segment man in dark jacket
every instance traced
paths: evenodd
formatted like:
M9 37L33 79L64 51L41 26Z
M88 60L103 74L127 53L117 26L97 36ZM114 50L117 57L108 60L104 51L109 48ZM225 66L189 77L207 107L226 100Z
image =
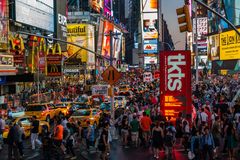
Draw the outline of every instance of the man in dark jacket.
M17 124L11 125L13 124L10 124L10 128L7 139L8 143L8 160L16 159L20 159L18 158L19 156L17 145L19 140L20 133L19 130L19 126Z

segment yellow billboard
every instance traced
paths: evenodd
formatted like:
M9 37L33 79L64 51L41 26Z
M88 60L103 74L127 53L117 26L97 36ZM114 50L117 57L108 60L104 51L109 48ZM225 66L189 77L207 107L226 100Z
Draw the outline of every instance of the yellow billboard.
M87 24L68 24L67 27L67 32L68 30L67 37L67 41L70 42L74 43L80 46L87 48L88 39L87 35ZM72 56L73 54L77 53L77 58L81 58L81 61L85 63L87 62L88 55L86 50L80 48L75 46L71 45L68 44L67 48L68 52L68 57Z
M225 32L220 34L220 60L225 60L240 59L240 36L233 30L231 31ZM239 30L240 32L240 29Z

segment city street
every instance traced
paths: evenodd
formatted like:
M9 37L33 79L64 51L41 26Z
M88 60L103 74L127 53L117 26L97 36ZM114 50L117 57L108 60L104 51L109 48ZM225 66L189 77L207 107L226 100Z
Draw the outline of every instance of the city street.
M0 160L240 160L240 4L240 0L0 0Z

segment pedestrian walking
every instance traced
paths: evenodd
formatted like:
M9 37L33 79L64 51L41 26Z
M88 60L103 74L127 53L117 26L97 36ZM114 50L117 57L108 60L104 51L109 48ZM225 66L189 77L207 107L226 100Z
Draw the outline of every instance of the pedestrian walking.
M150 137L151 131L150 131L152 123L151 119L147 116L146 112L143 112L143 117L141 119L140 124L142 131L142 135L144 139L144 142L146 148L148 146Z
M4 120L2 115L0 113L0 152L3 148L3 139L2 135L5 128L5 120Z
M17 125L18 124L14 124L14 126L11 122L9 125L10 128L7 139L8 145L8 160L17 160L21 159L19 157L19 153L17 145L19 140L19 136L20 136L18 129L19 129Z
M41 142L38 138L39 130L39 120L36 119L36 116L32 116L31 132L31 142L32 150L35 150L36 148L36 142L40 147L42 143Z
M139 136L139 131L140 125L138 119L137 121L137 116L135 115L134 114L133 119L130 123L131 137L133 145L136 147L138 146Z
M109 123L104 123L104 127L102 132L100 138L98 146L98 148L101 152L101 158L102 160L106 160L108 148L109 148L108 137Z
M216 148L215 147L213 136L211 132L210 132L208 127L205 127L204 130L204 134L202 135L201 142L202 147L203 157L204 160L207 159L207 156L209 160L213 160L213 156L214 152L212 151Z
M163 130L160 126L160 122L158 121L157 121L155 126L153 127L152 132L152 143L154 154L154 158L159 159L159 152L163 147L164 134Z

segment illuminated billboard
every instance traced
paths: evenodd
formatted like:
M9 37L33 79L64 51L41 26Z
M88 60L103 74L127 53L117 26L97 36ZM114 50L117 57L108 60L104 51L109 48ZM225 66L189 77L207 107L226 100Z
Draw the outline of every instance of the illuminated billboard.
M114 33L118 33L117 35L113 37L113 58L116 58L118 60L120 57L122 42L122 34L120 30L115 27L114 28Z
M233 30L231 31L220 33L220 60L227 60L240 59L240 36L236 33L237 32ZM240 29L239 30L240 32Z
M146 39L156 39L158 38L157 23L157 13L143 13L143 38Z
M8 37L7 39L8 35L8 28L7 24L8 22L6 18L7 18L7 1L5 0L1 0L0 5L0 50L3 50L1 49L5 50L7 49Z
M87 24L68 24L67 27L68 32L67 35L67 41L70 42L74 43L83 47L87 48L87 42L88 44L87 37ZM75 46L71 45L68 44L68 48L67 46L68 52L68 57L72 56L72 55L77 53L78 57L79 59L80 57L82 62L87 62L87 51Z
M208 45L207 50L208 48L208 57L212 60L219 60L220 56L220 44L219 46L220 40L220 35L218 34L214 34L216 35L209 36Z
M104 4L104 0L89 0L89 4L93 10L94 10L99 13L100 13L103 8Z
M111 16L111 6L112 0L104 0L104 15Z
M141 8L142 16L141 14L142 32L142 40L143 50L145 54L154 54L158 53L158 31L159 27L158 24L158 0L141 0Z
M101 55L102 47L103 38L104 34L104 27L103 29L104 25L104 21L102 20L100 20L99 28L98 33L97 49L97 54Z
M92 25L88 24L87 29L88 27L87 34L87 42L88 40L87 48L92 51L95 51L95 27ZM95 57L94 53L88 51L88 57L87 64L94 65L95 63Z
M18 22L32 26L49 31L54 31L54 4L53 0L27 0L29 1L23 0L15 0L15 15L16 19L14 19Z
M163 113L166 117L171 117L173 121L177 116L179 112L184 112L188 114L192 113L191 112L192 101L191 96L191 52L189 51L163 51L160 55L160 74L163 76L160 76L160 90L161 96L160 94L161 104L161 109Z
M144 64L157 64L157 57L153 56L145 56L144 59Z
M154 40L144 40L144 45L143 50L144 48L144 53L157 53L158 52L157 49L157 39L152 39Z
M103 37L102 52L102 56L109 58L110 58L110 36L104 35ZM109 34L109 31L113 31L114 27L113 24L106 20L105 22L104 20L104 34Z

